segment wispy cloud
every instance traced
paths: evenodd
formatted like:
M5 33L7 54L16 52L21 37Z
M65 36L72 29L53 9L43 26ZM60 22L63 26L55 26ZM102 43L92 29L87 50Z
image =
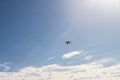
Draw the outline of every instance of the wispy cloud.
M85 64L74 66L66 66L68 67L62 66L55 64L50 65L37 68L35 67L29 67L22 69L17 72L0 72L0 79L5 80L90 80L88 79L93 80L119 80L120 78L120 64L113 65L108 67L104 67L104 64L100 63L97 63L93 62L96 64L91 63ZM101 62L102 60L101 61L97 61L97 62Z
M52 60L56 57L50 57L46 60L48 61Z
M99 64L104 64L112 62L116 62L116 60L112 58L104 58L106 59L102 59L98 61L93 62L96 64L96 63Z
M8 66L8 63L2 63L4 64L0 64L0 68L3 68L3 71L7 71L11 68Z
M83 59L88 60L90 60L94 57L92 56L87 56Z
M81 54L82 53L84 52L82 51L72 51L74 52L67 53L62 56L63 59L66 59L74 57Z

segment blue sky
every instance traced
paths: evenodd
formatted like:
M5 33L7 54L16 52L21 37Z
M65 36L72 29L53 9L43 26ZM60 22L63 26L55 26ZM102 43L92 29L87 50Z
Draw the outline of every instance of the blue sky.
M115 63L111 63L111 65L119 63L120 54L120 1L118 0L97 0L99 1L93 0L65 0L67 1L62 0L58 1L54 0L0 0L0 65L0 71L4 71L4 68L9 70L7 71L17 71L25 67L32 66L39 67L54 64L58 64L62 66L67 66L71 65L74 66L80 64L78 65L86 64L90 62L95 61L106 58L111 60ZM70 40L72 43L68 48L65 44L66 40ZM68 56L67 60L63 57L65 54L70 54L68 53L73 53L69 59L69 55ZM9 65L10 69L7 67ZM70 58L73 57L75 58Z

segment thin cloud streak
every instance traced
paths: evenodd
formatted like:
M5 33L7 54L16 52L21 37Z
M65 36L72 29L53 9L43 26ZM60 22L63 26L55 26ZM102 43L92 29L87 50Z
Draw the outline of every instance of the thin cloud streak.
M83 59L88 60L90 60L94 57L92 56L87 56Z
M50 57L46 60L48 61L52 60L56 57Z
M79 55L83 53L83 51L72 51L74 52L67 53L62 56L63 59L66 59L74 57Z

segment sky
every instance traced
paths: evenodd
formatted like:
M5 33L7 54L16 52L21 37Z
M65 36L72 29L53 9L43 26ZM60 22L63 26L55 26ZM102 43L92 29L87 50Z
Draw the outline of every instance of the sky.
M81 80L79 79L86 80L116 80L120 79L120 21L120 0L58 0L4 0L0 0L0 79L5 80L63 80ZM65 41L69 40L72 42L70 46L66 46Z

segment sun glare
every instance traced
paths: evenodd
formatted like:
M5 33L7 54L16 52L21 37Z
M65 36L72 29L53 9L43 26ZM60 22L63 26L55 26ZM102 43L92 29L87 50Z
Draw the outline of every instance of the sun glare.
M104 15L114 15L112 14L117 15L119 15L120 11L120 0L73 0L75 1L71 0L68 2L70 3L66 2L67 6L66 12L67 10L69 15L70 13L70 17L72 15L74 20L74 17L75 19L77 15L77 18L80 14L86 12L86 13L90 13L101 14L102 13Z
M119 4L120 1L118 0L88 0L84 2L88 4L88 5L92 5L97 7L101 7L104 8L102 7L107 8L119 8L120 6L119 7L120 3Z

